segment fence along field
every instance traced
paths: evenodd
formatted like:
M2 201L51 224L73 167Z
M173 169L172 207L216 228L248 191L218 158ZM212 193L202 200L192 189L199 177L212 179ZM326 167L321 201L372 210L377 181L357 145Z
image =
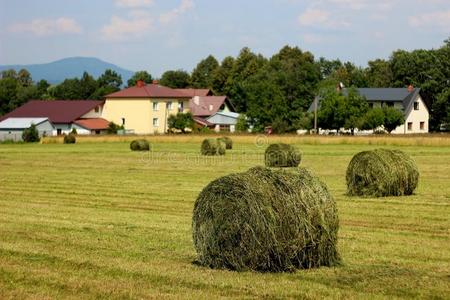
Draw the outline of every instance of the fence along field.
M450 142L448 136L360 138L344 137L322 138L270 137L255 144L255 136L235 136L233 148L220 157L200 157L200 144L204 136L162 137L147 137L153 147L151 153L131 152L130 147L131 138L77 137L76 145L65 145L59 140L52 144L0 145L0 298L154 298L158 297L179 298L245 297L250 298L300 297L305 298L384 298L401 297L446 298L449 292L450 256L448 249L450 238ZM302 152L302 164L327 184L337 203L340 222L338 249L342 259L342 266L278 274L213 270L193 264L196 254L193 246L191 225L194 202L201 190L214 179L236 172L244 172L256 165L263 165L265 145L274 142L294 143ZM400 149L413 157L420 171L419 185L414 194L406 197L364 198L346 196L345 172L352 156L361 151L381 148Z

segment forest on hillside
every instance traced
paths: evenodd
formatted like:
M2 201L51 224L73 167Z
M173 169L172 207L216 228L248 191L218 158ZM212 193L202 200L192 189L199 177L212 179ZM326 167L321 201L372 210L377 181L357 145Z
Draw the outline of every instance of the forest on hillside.
M266 126L273 126L277 132L288 132L311 126L311 116L306 112L315 96L325 90L334 88L338 83L342 83L347 87L406 87L412 85L421 89L421 94L430 111L430 130L435 131L440 129L442 124L450 124L450 39L447 39L438 49L400 50L394 51L388 59L378 59L369 61L366 67L358 67L354 63L315 57L312 53L296 47L285 46L280 51L269 58L253 52L248 48L243 48L237 57L225 57L220 63L212 54L201 60L191 72L183 70L167 70L159 79L159 84L175 88L210 88L216 95L228 95L238 112L245 114L256 130L260 131ZM107 70L97 79L85 72L81 78L69 78L57 85L50 85L45 79L35 83L26 69L18 71L8 70L1 72L0 85L0 115L7 113L31 99L102 99L105 95L117 91L124 85L133 86L139 79L149 83L154 79L150 71L139 71L125 84L115 71Z

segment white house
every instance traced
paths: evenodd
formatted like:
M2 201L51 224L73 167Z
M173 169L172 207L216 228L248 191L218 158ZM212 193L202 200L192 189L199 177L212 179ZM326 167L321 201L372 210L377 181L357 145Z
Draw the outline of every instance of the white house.
M35 125L40 137L50 135L52 135L52 133L55 129L54 125L50 122L48 118L8 118L0 122L0 141L12 140L13 141L22 141L22 135L24 130L31 127L33 123Z
M405 119L405 123L397 127L392 133L395 134L406 134L429 133L429 111L420 94L420 88L415 88L411 86L407 88L356 88L360 95L364 96L368 103L369 108L384 107L393 107L403 112ZM315 109L315 105L313 101L308 111L313 113ZM320 109L320 100L315 99L318 101L318 109ZM342 89L342 93L346 93L348 89Z

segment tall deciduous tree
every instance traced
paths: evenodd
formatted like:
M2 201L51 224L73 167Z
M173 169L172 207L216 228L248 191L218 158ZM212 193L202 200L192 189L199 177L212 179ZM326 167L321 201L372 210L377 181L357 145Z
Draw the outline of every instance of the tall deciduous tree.
M160 80L160 84L171 88L187 88L190 84L190 78L191 80L189 73L183 70L172 70L164 72Z
M405 121L403 113L399 110L395 108L391 107L385 107L383 108L384 116L384 122L383 124L385 129L389 134L399 126L403 124L404 124Z
M390 64L388 61L381 59L376 59L368 62L368 68L366 69L368 86L376 88L382 88L391 87L393 83L393 75Z
M191 83L194 88L213 88L213 75L216 69L219 68L219 64L215 57L210 54L208 57L199 62L195 69L193 71L191 77Z
M138 71L127 81L128 87L131 87L136 85L137 81L141 80L148 84L151 83L152 83L153 79L152 75L146 71Z

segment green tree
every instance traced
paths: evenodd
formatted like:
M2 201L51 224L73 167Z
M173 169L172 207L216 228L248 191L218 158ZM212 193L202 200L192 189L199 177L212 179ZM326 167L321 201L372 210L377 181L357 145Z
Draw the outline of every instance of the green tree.
M319 61L317 63L319 66L321 74L321 77L324 79L329 77L337 71L337 70L343 66L342 62L338 59L334 60L328 60L324 57L320 57Z
M385 114L382 108L374 108L369 110L368 110L363 119L363 121L361 129L366 130L374 130L384 124L385 116Z
M1 79L0 80L0 115L6 114L7 113L14 109L13 104L17 99L18 84L16 79L9 77L5 77Z
M376 60L368 62L368 68L366 69L368 86L376 88L391 87L393 83L393 75L390 64L388 61L381 59L376 59Z
M79 82L79 89L81 98L78 99L92 99L92 96L95 92L98 86L97 81L90 75L86 72L84 72L82 77Z
M435 117L438 123L439 127L439 129L443 128L445 130L449 131L450 129L450 88L448 88L442 92L438 95L437 99L433 105L433 110L435 113Z
M353 135L356 128L362 128L364 120L364 116L368 109L368 105L365 97L361 96L355 88L351 88L347 90L347 94L345 97L345 116L344 129L350 129Z
M384 116L384 127L387 132L390 133L399 126L403 124L404 124L405 121L403 113L399 110L395 108L391 107L385 107L383 108Z
M160 84L171 88L187 88L190 84L190 77L189 73L183 70L172 70L164 72L160 80Z
M138 71L127 81L128 87L131 87L136 85L137 81L141 80L148 84L152 83L153 79L153 78L150 73L149 73L146 71Z
M61 83L55 86L53 89L49 89L50 97L54 99L63 99L72 100L81 99L84 97L83 96L80 89L80 80L77 78L74 78L70 79L66 79Z
M225 58L224 59L221 64L213 73L212 83L212 87L215 93L220 94L225 94L226 92L226 85L231 75L231 74L235 61L234 57L229 56Z
M108 69L97 79L98 85L100 87L110 87L114 89L116 89L116 91L120 90L120 88L123 83L121 76L116 72L114 70Z
M43 79L38 82L37 82L36 86L38 91L38 99L43 99L46 94L48 93L48 89L50 86L50 84L45 80Z
M4 79L8 78L17 79L17 72L13 69L8 69L1 72L1 78Z
M239 132L247 132L249 128L248 121L247 123L247 118L245 114L240 114L237 120L236 127L236 131Z
M33 83L31 75L29 71L25 69L21 69L18 73L17 75L17 79L20 85L26 87L31 86Z
M194 88L213 88L213 82L212 78L215 71L219 66L218 61L211 55L210 55L198 63L196 67L193 71L191 77L191 83Z
M338 131L344 126L346 119L346 101L345 96L341 93L337 92L333 89L327 89L329 90L322 91L320 96L322 99L320 103L320 108L318 111L318 124L320 128L336 130Z
M169 130L171 130L175 129L180 130L184 133L186 132L186 128L193 128L195 123L193 117L194 116L190 113L178 113L175 115L170 115L168 119L168 124Z
M31 126L23 131L22 136L23 141L29 143L35 142L39 142L40 140L39 133L37 129L35 124L31 124Z

